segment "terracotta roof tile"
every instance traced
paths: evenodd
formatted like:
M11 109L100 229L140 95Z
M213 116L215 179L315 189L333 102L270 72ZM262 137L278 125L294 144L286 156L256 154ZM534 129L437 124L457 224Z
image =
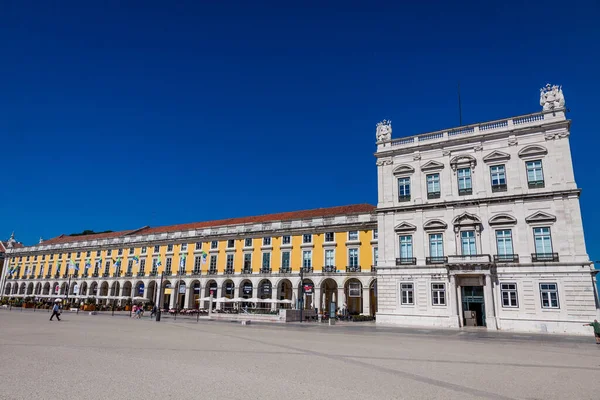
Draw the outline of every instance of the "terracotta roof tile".
M146 227L138 229L107 233L101 233L88 235L74 236L61 235L43 242L44 245L112 238L124 236L129 234L142 235L172 232L221 226L293 220L312 218L365 213L369 213L374 211L376 207L369 204L357 204L355 205L341 206L279 213L256 216L233 218L218 220L172 225L150 228L152 227Z

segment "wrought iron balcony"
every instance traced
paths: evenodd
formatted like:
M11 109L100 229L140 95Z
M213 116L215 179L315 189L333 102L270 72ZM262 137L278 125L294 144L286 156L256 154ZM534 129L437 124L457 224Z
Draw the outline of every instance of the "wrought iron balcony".
M228 268L226 268L224 272L224 274L229 275L233 275L234 273L234 268L232 267Z
M371 265L371 272L376 272L377 270L377 266L375 265Z
M430 199L439 199L441 197L441 193L439 191L437 192L428 192L427 194L427 198Z
M271 272L271 268L266 267L262 267L264 268L261 268L260 273L263 274L270 274Z
M416 258L414 257L403 257L399 258L396 258L396 264L397 266L404 265L416 265Z
M98 277L99 275L99 273L95 272L90 276L94 277Z
M35 275L31 274L30 276L29 274L29 279L35 279Z
M244 274L252 274L253 272L252 268L244 267L246 268L243 268L241 273Z
M337 270L336 266L331 266L325 266L322 268L322 272L325 273L336 273L337 271Z
M131 272L126 272L124 276L127 277L132 277L133 275L133 273Z
M103 272L102 277L108 277L111 275L108 273L104 273Z
M305 273L311 273L313 272L313 268L312 266L310 267L302 267L302 271Z
M145 272L138 272L137 275L137 277L143 277L145 276Z
M66 278L64 279L68 278L68 273L66 273L62 275L62 278Z
M499 184L497 185L492 185L492 192L506 192L507 190L507 185L505 184Z
M279 271L279 273L286 274L292 273L291 272L291 268L289 267L281 267Z
M217 270L216 268L212 268L208 270L208 275L215 275L217 274Z
M173 271L165 271L164 274L164 276L171 276L173 275L172 272Z
M79 277L79 273L78 272L74 272L76 273L73 273L72 277L74 278L78 278Z
M49 279L53 276L51 274L47 274L45 277L47 279Z
M472 193L472 188L466 188L460 189L459 187L459 194L460 196L467 195L471 195Z
M398 201L401 202L406 202L411 200L411 196L409 195L399 195L398 197Z
M114 274L113 272L113 277L119 277L122 275L119 273L115 272Z
M448 262L448 258L444 256L435 256L433 257L426 257L426 265L444 264Z
M519 261L519 256L515 254L504 254L500 255L494 255L494 262L499 263L518 263Z
M154 277L155 277L159 274L155 271L153 271L149 273L149 276Z
M192 271L191 275L192 277L196 277L201 276L201 271L199 270L194 270L196 271Z
M491 264L492 260L491 256L488 254L476 254L474 255L452 255L447 257L447 263L450 264Z
M361 272L361 267L360 265L358 266L347 266L346 268L346 272L349 273L354 273Z
M83 278L87 278L88 277L88 273L87 272L82 275Z
M532 189L540 188L544 188L545 187L545 183L544 180L539 180L537 181L528 181L528 187Z
M559 261L559 257L558 253L532 253L531 256L532 258L532 262L557 262Z
M54 278L60 278L60 273L55 273Z

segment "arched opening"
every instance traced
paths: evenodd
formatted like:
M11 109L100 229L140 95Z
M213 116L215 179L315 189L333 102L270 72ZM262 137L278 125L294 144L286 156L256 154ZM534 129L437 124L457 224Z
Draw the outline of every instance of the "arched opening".
M187 308L185 303L186 299L186 285L184 281L180 280L176 285L175 289L176 293L176 299L175 308L179 310L185 308Z
M109 288L108 282L102 282L101 286L100 287L100 296L108 296Z
M343 303L339 306L343 311L344 307L346 311L349 315L357 315L361 314L363 309L362 288L362 283L358 279L352 278L346 281L344 289L345 297L345 304Z
M146 290L146 297L154 304L156 301L156 294L157 286L156 281L153 280L148 283L148 286Z
M60 284L59 286L58 282L54 282L54 283L51 287L52 295L58 295L60 292Z
M263 279L265 280L260 281L258 285L258 298L265 301L259 303L259 308L270 309L273 311L276 310L277 303L271 303L272 293L272 287L271 282L267 279Z
M207 299L212 296L214 300L217 296L218 292L218 285L216 281L212 280L211 280L206 283L205 294L205 298ZM200 307L202 308L208 308L209 302L209 300L203 301L204 305ZM216 305L213 301L213 310L216 306Z
M89 287L88 294L88 296L92 297L96 297L99 296L98 289L98 283L96 282L92 282Z
M50 295L50 290L51 286L49 282L46 282L43 287L42 294L45 295Z
M34 286L32 282L31 282L27 285L27 289L26 294L29 295L33 294L34 288Z
M164 309L168 310L169 308L170 303L173 289L172 284L169 280L167 280L163 282L162 291L162 298L158 300L161 303L160 306L163 310Z
M199 280L195 280L190 283L191 291L191 297L188 302L188 308L200 308L199 298L201 297L201 286Z
M337 292L338 286L336 281L330 278L324 280L321 284L321 308L325 314L329 314L332 307L336 309L336 310L341 307L345 300L346 299L338 299L338 294Z
M222 288L222 297L226 298L227 299L233 299L235 294L235 285L233 281L231 280L227 280L223 283ZM221 308L228 309L233 309L234 305L234 304L230 302L225 302L227 303L219 303L222 304Z
M115 281L112 285L110 291L110 297L112 297L114 298L119 296L120 294L120 288L121 286L119 282Z
M12 294L11 293L12 285L13 284L9 283L5 286L4 293L6 295Z
M68 290L68 284L65 282L63 282L60 287L60 295L66 295Z
M88 286L87 282L82 282L82 284L80 286L79 293L81 297L87 296L88 292Z
M293 294L293 287L291 282L287 279L283 279L278 282L277 289L277 300L289 300L289 303L278 303L279 307L284 308L292 308L292 303L296 303L293 300L294 295Z
M70 286L69 290L69 294L70 296L77 295L76 290L76 288L79 289L79 285L78 287L77 282L73 281Z
M132 284L130 281L126 281L123 285L123 290L122 295L125 297L133 297L132 294Z
M243 280L240 284L239 291L239 297L246 299L252 298L253 296L253 285L251 281L247 279Z
M311 279L304 279L302 283L302 287L300 287L300 293L304 293L304 297L299 300L298 308L302 307L305 309L313 309L315 304L314 297L315 296L314 283Z
M138 281L137 283L136 281L134 292L132 295L132 297L144 297L145 286L143 282L142 281Z

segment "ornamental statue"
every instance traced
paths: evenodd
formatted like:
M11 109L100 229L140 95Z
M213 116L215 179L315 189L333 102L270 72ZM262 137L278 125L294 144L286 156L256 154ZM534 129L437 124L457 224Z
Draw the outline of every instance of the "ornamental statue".
M389 120L385 120L384 118L384 120L376 124L376 136L377 142L379 142L386 141L391 139L392 127L391 121Z
M543 108L544 111L554 110L557 109L564 108L565 104L564 96L562 90L562 86L546 84L546 86L540 89L540 104Z

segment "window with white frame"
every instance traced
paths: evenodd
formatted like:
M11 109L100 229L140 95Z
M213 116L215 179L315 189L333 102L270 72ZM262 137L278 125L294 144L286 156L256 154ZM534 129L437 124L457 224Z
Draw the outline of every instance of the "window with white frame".
M291 244L291 236L289 235L286 235L282 236L282 244L286 245L287 244Z
M508 229L502 230L496 230L496 241L498 258L500 261L505 260L511 261L513 256L512 230Z
M99 250L97 251L96 252L96 257L100 257L101 255L101 251ZM53 255L51 255L50 259L53 259Z
M551 309L559 309L559 301L557 283L540 283L540 287L541 303L542 308Z
M244 256L244 262L243 266L245 270L250 270L252 267L252 254L250 253L245 253Z
M477 253L475 237L475 230L470 230L468 231L460 231L461 246L462 254L464 256L476 255Z
M80 258L81 257L81 253L79 250L76 254L76 258ZM37 260L37 256L38 255L34 256L34 261Z
M166 265L165 274L170 275L172 272L172 259L171 257L167 257L166 260Z
M326 232L325 235L325 242L334 242L334 232Z
M378 238L378 230L376 227L372 232L372 238L373 240L377 240Z
M358 267L359 263L359 259L358 250L357 248L350 248L352 249L348 249L348 257L349 267L355 268Z
M325 252L325 266L327 267L331 267L335 265L335 261L334 250L330 249L327 249Z
M398 178L398 198L400 202L407 201L411 200L410 182L410 178L408 177L401 177L403 178Z
M446 298L445 283L433 283L431 284L432 290L432 304L435 305L445 305L446 303Z
M152 261L152 269L151 273L155 275L157 274L158 266L158 260L159 259L155 258Z
M271 262L270 264L271 258L271 253L267 252L262 254L262 267L263 271L267 271L270 270L271 266Z
M127 273L127 274L131 274L132 272L133 264L133 260L128 260Z
M160 246L159 245L155 245L154 248L153 252L155 253L159 253L160 250ZM108 255L110 255L109 253Z
M109 274L110 268L110 261L106 261L104 270L104 274L107 275ZM60 270L60 263L57 271L58 273Z
M211 271L216 271L217 265L217 255L212 255L210 256L209 267Z
M490 167L490 174L491 180L492 192L502 192L507 190L506 177L505 169L505 165L496 165Z
M173 244L168 244L167 247L167 252L173 252L174 246Z
M235 243L234 239L229 239L227 242L227 248L230 249L234 248L235 247Z
M435 173L433 174L428 174L426 177L427 191L427 195L428 199L436 199L441 197L440 173Z
M193 273L195 274L199 274L201 269L202 261L202 256L195 256L194 260L194 264Z
M502 307L507 308L518 308L518 304L517 283L502 283L500 284L502 303Z
M376 266L377 266L378 256L378 247L374 247L373 250L373 265Z
M441 233L429 234L429 249L430 257L435 261L443 260L444 255L443 236Z
M147 252L147 247L145 246L144 245L141 249L141 254L146 254Z
M303 264L303 268L311 268L312 266L312 251L303 251L303 258L302 256Z
M349 231L348 234L348 241L358 241L359 239L358 231Z
M202 242L196 242L195 245L195 250L201 250L202 248Z
M108 249L107 251L107 255L109 258L112 254L112 249ZM154 247L156 248L159 246ZM61 258L60 255L59 258Z
M253 243L252 242L252 238L247 238L246 237L244 246L247 247L252 247Z
M132 255L133 255L135 250L133 247L129 249L129 254Z
M271 244L271 237L263 237L263 246L270 246Z
M282 263L281 265L282 269L289 269L290 267L290 253L289 251L285 251L283 252L282 253Z
M226 257L226 268L229 269L233 269L234 267L234 254L227 254Z
M414 305L414 284L412 283L401 283L401 304L404 305Z
M118 250L118 254L119 256L123 255L123 249L121 248L119 249Z
M412 237L411 235L404 235L399 237L400 255L400 259L405 261L410 260L413 258L413 254Z
M146 259L142 258L140 261L139 274L144 275L145 273L145 269Z
M361 284L358 282L349 282L348 285L348 289L349 297L357 298L361 297Z
M211 249L218 249L218 241L211 241Z
M188 244L186 243L182 243L181 246L181 251L183 252L187 251Z
M462 168L457 170L458 183L459 195L468 195L472 194L471 168Z
M86 257L88 257L88 259L91 255L91 251L87 251L86 253ZM45 255L43 255L42 258L43 261L45 259Z
M544 188L544 180L542 162L541 160L530 161L526 162L527 178L529 188Z
M534 235L535 249L536 255L541 256L551 256L553 252L552 245L551 235L549 227L537 227L533 229Z
M304 234L303 237L303 243L306 244L312 243L312 234Z

